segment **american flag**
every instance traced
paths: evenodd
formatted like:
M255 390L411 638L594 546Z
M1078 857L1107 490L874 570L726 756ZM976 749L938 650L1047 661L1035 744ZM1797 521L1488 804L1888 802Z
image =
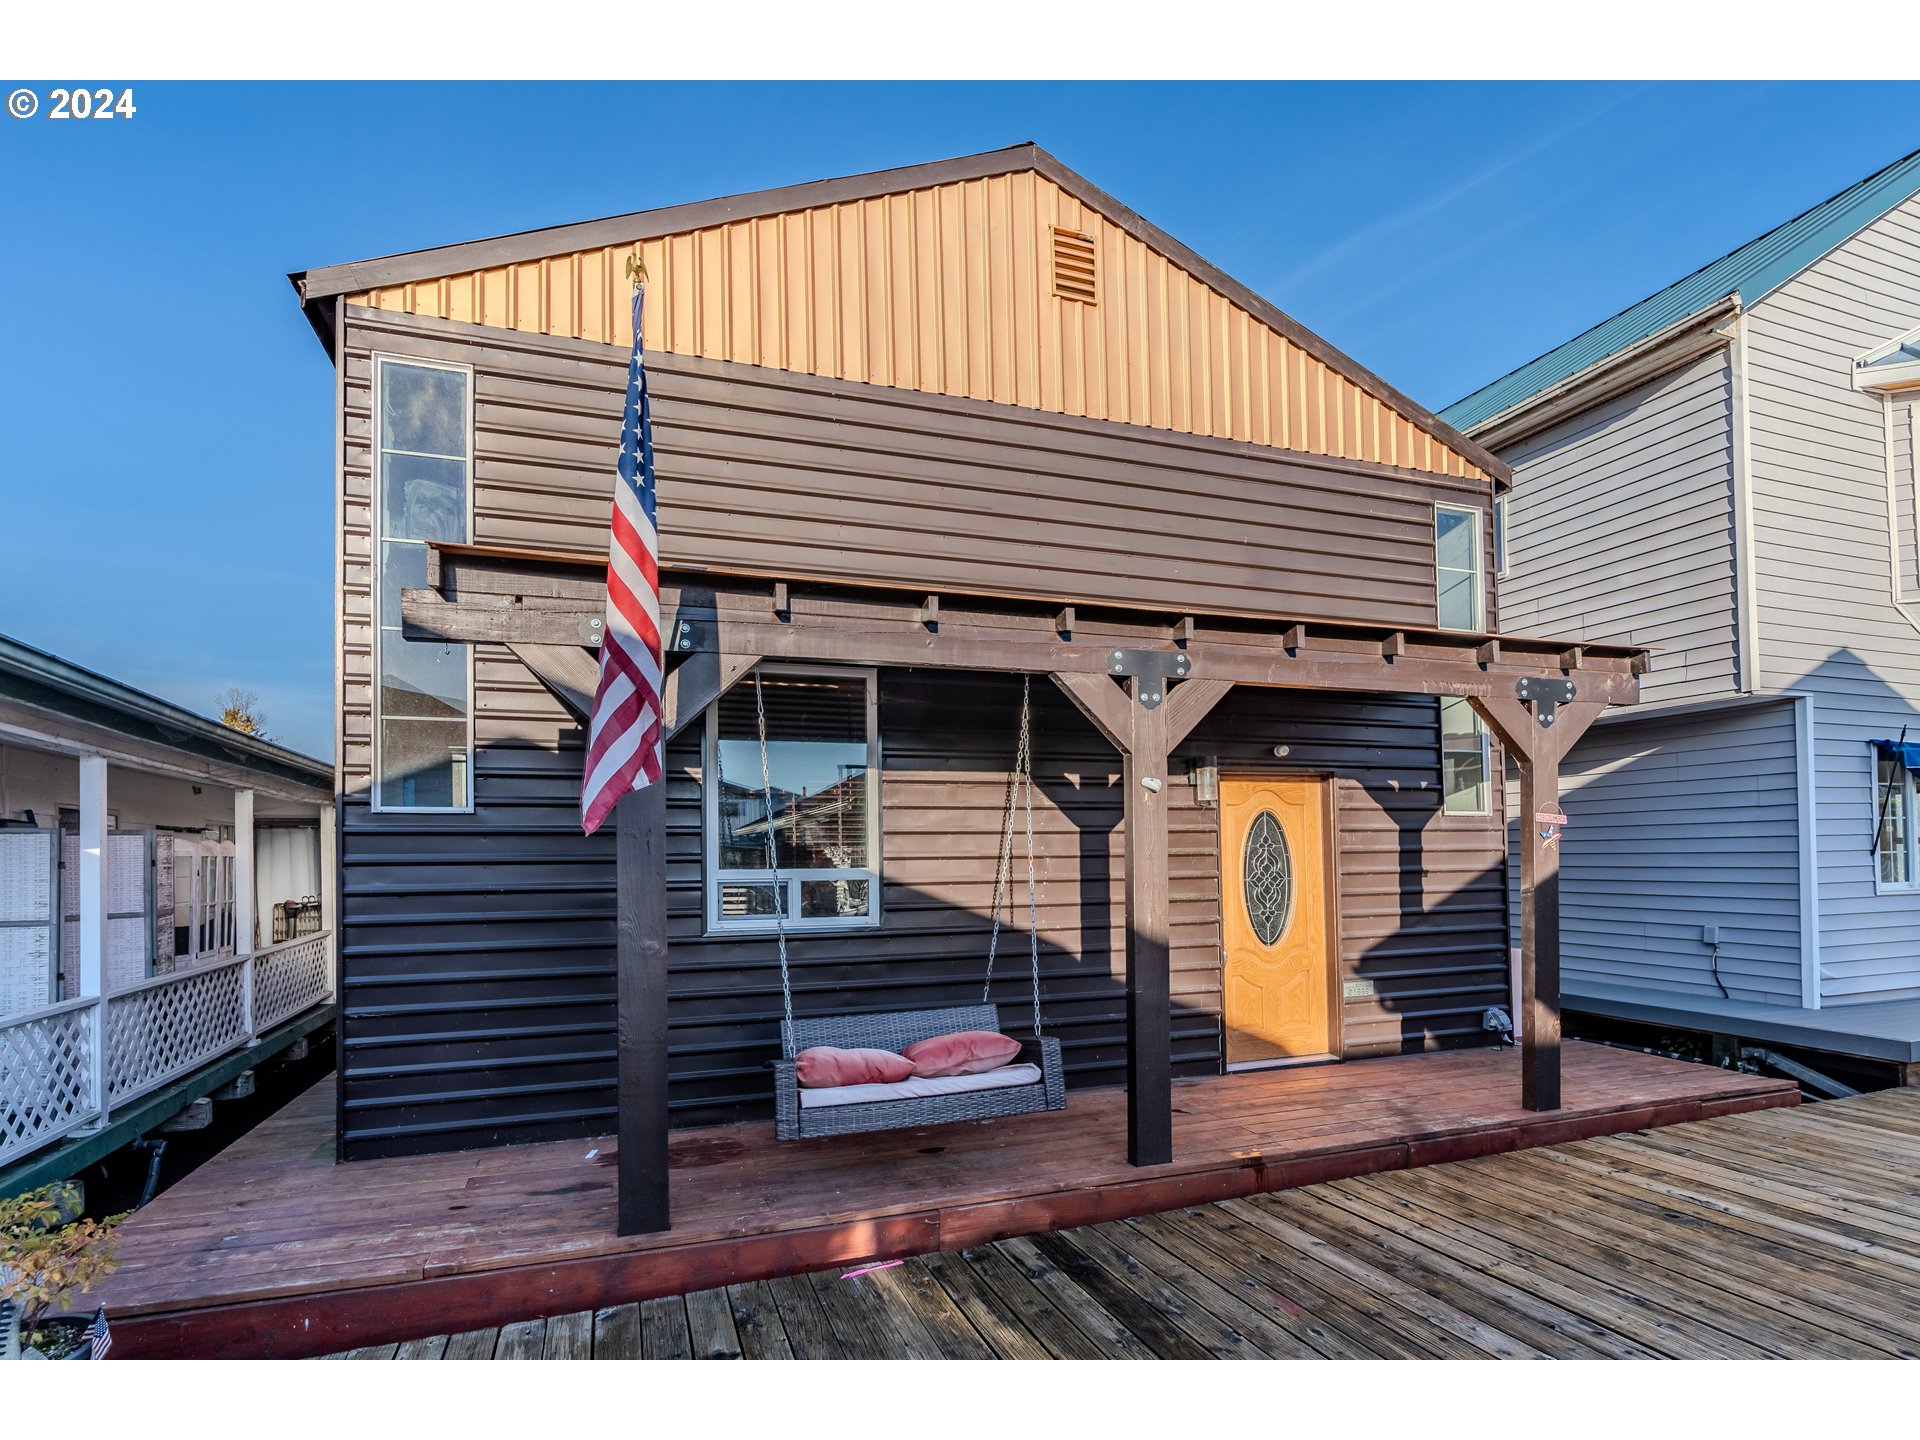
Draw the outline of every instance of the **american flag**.
M89 1358L93 1360L103 1360L110 1350L112 1342L110 1329L103 1307L99 1307L86 1332L86 1338L89 1344Z
M598 683L591 714L582 796L582 820L584 832L592 835L624 795L661 781L663 764L662 701L662 646L659 628L658 538L649 399L643 359L642 328L643 293L636 288L633 301L633 337L612 518L605 618Z

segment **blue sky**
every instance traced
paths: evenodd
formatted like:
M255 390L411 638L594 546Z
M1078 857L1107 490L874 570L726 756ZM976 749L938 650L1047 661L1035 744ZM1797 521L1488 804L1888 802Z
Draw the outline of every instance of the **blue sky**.
M1910 147L1865 120L1913 113L1916 86L1755 84L644 85L137 85L131 121L0 120L0 273L7 277L0 385L0 631L205 712L229 684L258 691L274 738L323 756L331 755L331 371L284 278L295 269L1034 140L1423 403L1436 409L1880 167Z

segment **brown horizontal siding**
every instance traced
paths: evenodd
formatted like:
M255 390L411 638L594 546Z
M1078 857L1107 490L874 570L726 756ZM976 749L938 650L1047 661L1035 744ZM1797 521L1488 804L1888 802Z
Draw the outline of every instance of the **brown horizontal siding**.
M1486 505L1485 485L1352 462L676 356L653 358L664 555L669 563L978 592L1408 626L1434 623L1431 506L1436 499ZM350 313L346 346L347 602L351 645L365 642L370 358L375 349L476 366L476 541L602 554L625 371L617 352L601 346L357 310Z
M373 815L367 804L371 760L370 369L374 349L473 363L476 370L476 540L602 554L623 366L607 347L356 312L346 341L342 633L344 1108L347 1153L358 1156L603 1132L612 1126L612 839L578 834L579 731L504 648L478 646L473 817ZM669 356L655 361L664 540L670 561L917 586L1416 626L1433 620L1432 500L1471 501L1484 487L1230 444ZM1477 1039L1480 1007L1506 997L1494 827L1438 817L1432 702L1242 691L1186 747L1244 772L1309 769L1340 775L1343 974L1375 980L1378 995L1344 1004L1348 1054ZM919 1006L977 999L1017 681L890 672L883 677L885 923L877 933L793 941L802 1008ZM1075 711L1044 686L1037 690L1041 915L1049 1030L1061 1036L1074 1083L1118 1080L1126 1060L1118 764ZM777 1035L778 971L770 940L702 935L697 742L690 736L669 755L673 1109L688 1124L760 1112ZM1172 869L1175 1056L1183 1073L1210 1073L1220 1055L1217 835L1176 766ZM1002 1001L1022 1023L1024 919L1004 944Z
M355 1157L603 1131L610 1125L613 1069L613 850L610 835L581 838L576 821L580 732L509 658L480 664L483 705L474 817L372 815L363 803L348 806L343 856L346 1150ZM1348 1052L1358 1054L1477 1039L1479 1005L1499 1002L1505 987L1496 830L1436 816L1431 702L1245 691L1234 694L1186 749L1217 754L1229 772L1309 769L1341 776L1342 972L1376 979L1378 999L1346 1004ZM803 1013L964 1003L978 999L1019 682L1006 677L882 672L884 922L879 931L790 939L796 1008ZM1119 1081L1125 1061L1122 811L1115 757L1051 686L1035 689L1037 878L1047 1030L1062 1039L1073 1084ZM702 934L698 740L686 736L668 754L672 1105L680 1124L764 1114L780 1013L777 960L772 938ZM1215 813L1193 804L1184 761L1173 768L1172 912L1176 1063L1180 1074L1214 1073L1220 1061L1219 885ZM995 994L1013 1027L1025 1026L1028 986L1023 864L1012 925L1003 932ZM1270 756L1276 742L1293 747L1285 763ZM1396 936L1396 904L1411 928Z

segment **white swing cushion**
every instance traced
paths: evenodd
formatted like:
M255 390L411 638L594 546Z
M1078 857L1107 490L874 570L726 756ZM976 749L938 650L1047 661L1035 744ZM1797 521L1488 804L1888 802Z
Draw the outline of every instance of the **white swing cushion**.
M1039 1067L1030 1063L1019 1063L980 1073L933 1078L913 1077L895 1083L875 1083L799 1090L799 1102L803 1109L932 1097L959 1092L1004 1088L1041 1083L1044 1075Z

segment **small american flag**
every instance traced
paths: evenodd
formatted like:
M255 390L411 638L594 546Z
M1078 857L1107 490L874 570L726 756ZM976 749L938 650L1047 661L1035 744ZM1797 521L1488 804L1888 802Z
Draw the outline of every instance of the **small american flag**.
M636 287L632 306L633 337L611 527L606 610L598 683L591 714L582 796L582 826L592 835L624 795L661 781L663 766L662 693L662 646L659 628L658 538L649 398L643 359L642 326L643 293Z
M86 1332L86 1338L90 1347L90 1360L102 1360L110 1351L112 1343L111 1334L104 1308L99 1307Z

